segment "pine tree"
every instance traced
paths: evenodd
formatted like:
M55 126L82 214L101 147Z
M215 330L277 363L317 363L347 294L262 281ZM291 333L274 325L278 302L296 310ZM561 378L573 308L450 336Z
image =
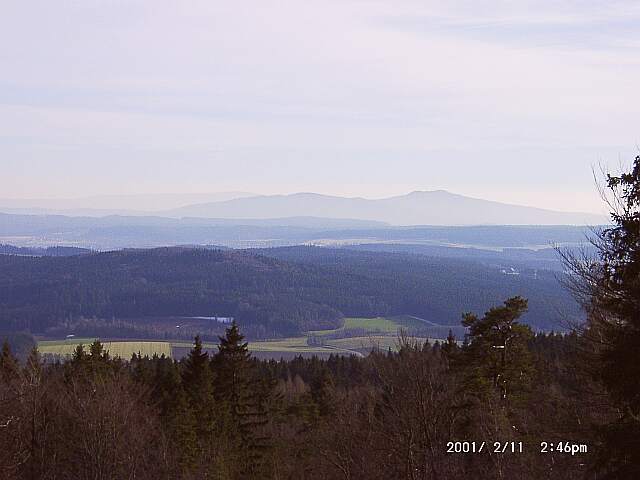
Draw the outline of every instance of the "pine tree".
M323 369L320 373L313 378L310 384L310 395L316 405L319 416L323 417L327 417L333 414L335 410L334 406L333 393L335 388L334 384L333 377L327 369Z
M241 398L246 391L249 384L248 373L250 369L250 355L247 342L243 342L244 338L240 333L235 321L230 328L226 329L226 333L224 337L219 337L220 342L218 348L218 352L213 361L213 365L216 373L217 393L221 400L227 401L236 406L240 404Z
M583 338L593 346L594 354L590 361L597 379L602 383L612 399L612 406L619 414L617 419L606 426L600 434L604 445L599 462L603 470L609 472L609 478L624 479L640 478L640 365L637 357L640 346L640 156L636 156L631 172L607 176L608 203L612 210L611 215L613 226L598 232L593 242L599 254L599 261L564 253L565 264L573 274L569 283L588 313L588 323Z
M204 350L201 338L197 335L194 340L194 346L182 363L182 387L185 393L186 405L177 405L178 411L174 412L186 422L183 430L179 432L183 439L190 442L192 434L188 431L195 426L194 430L198 448L198 454L201 459L209 458L213 456L212 452L216 447L217 440L214 436L214 414L218 410L215 406L213 394L213 385L208 353ZM186 445L183 459L185 467L189 466L191 455L191 445ZM191 423L192 418L195 423Z
M467 337L468 344L464 345L461 362L466 365L471 374L466 383L479 393L492 389L499 394L504 403L510 395L526 390L532 378L534 366L527 342L534 336L528 326L520 324L518 320L527 309L527 300L517 296L506 300L503 306L491 308L482 319L471 313L464 314L462 324L470 330Z
M47 416L45 410L45 397L44 378L41 360L38 350L35 346L30 353L23 370L24 386L22 405L25 418L25 449L29 456L25 464L25 473L32 479L39 478L46 465L45 451L46 447L46 430Z
M18 379L20 370L17 359L12 355L11 349L7 340L5 340L2 345L2 349L0 353L0 380L6 383Z
M170 409L168 413L168 427L173 443L177 450L176 455L180 472L178 476L181 478L188 475L194 471L198 457L197 419L192 408L183 389L180 386L174 393L174 398Z
M194 346L189 353L183 362L182 377L182 384L189 400L195 411L202 413L204 408L208 408L211 402L213 392L212 385L212 376L209 363L209 354L204 350L200 336L196 336L194 340Z
M459 348L452 330L450 329L445 343L444 341L440 347L443 354L448 360L452 361L455 357L459 350Z
M19 474L13 477L12 473L18 471L24 462L20 461L26 457L24 441L25 421L23 415L23 381L18 363L11 350L7 341L5 341L0 352L0 472L7 472L9 478L19 478Z
M94 381L100 378L104 379L107 376L114 373L118 368L122 366L122 362L118 359L111 359L108 351L105 350L103 344L98 340L96 340L89 345L89 351L87 352L82 344L77 345L72 355L72 359L64 364L65 370L68 378L74 377L79 378L81 377L88 381Z
M248 348L248 343L244 341L244 336L240 333L238 325L234 322L226 331L224 337L219 337L220 341L218 351L212 362L216 380L216 395L218 402L226 407L232 423L231 428L237 432L240 442L239 446L244 453L242 475L258 478L266 474L265 451L268 447L269 441L262 431L264 426L267 422L267 413L265 407L269 386L258 381Z
M179 364L172 359L163 356L153 360L154 370L153 377L150 381L150 386L153 388L152 393L153 398L157 400L161 416L164 420L169 415L169 411L173 408L176 396L176 392L180 391L184 394L179 368ZM185 395L185 401L187 401L186 394Z
M76 346L72 355L72 362L77 363L82 363L86 360L87 356L87 354L85 350L84 349L84 345L80 344Z
M89 356L93 361L97 361L109 356L108 355L108 352L105 351L104 347L100 341L96 339L95 341L90 344L89 351Z

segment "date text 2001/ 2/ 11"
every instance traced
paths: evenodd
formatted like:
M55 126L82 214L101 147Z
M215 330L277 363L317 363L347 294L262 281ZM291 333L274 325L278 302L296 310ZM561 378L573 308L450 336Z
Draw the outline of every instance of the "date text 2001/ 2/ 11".
M447 453L481 453L485 452L502 453L523 453L524 449L523 442L493 442L459 441L451 441L446 443L447 449Z

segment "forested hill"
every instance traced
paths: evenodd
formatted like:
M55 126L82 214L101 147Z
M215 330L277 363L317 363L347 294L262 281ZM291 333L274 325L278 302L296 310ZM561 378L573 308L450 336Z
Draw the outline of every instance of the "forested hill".
M245 252L179 248L162 248L149 250L126 250L60 258L40 257L0 256L0 325L13 330L26 328L34 332L41 332L66 320L80 318L137 319L179 316L234 316L247 327L261 325L260 333L267 335L291 335L307 329L332 328L340 325L341 313L321 302L323 296L314 291L327 276L317 268L300 266Z
M332 304L346 313L358 308L350 303L356 298L368 295L371 291L391 311L412 314L441 324L459 324L462 312L473 311L483 311L511 296L520 295L529 299L529 311L522 320L535 328L547 330L559 330L567 328L567 324L582 321L582 314L578 306L569 293L561 284L563 274L556 271L527 269L514 272L504 270L504 263L497 264L461 258L446 258L415 254L349 250L304 246L255 249L256 253L300 265L320 267L337 279L348 280L349 289L334 292L336 300Z
M0 255L0 328L6 330L28 329L34 332L43 332L70 319L87 318L140 320L151 317L192 316L234 316L252 336L291 336L307 330L333 328L340 326L342 316L370 316L400 314L412 314L438 323L457 324L463 311L481 311L517 293L530 299L530 311L524 320L539 328L557 329L562 315L577 315L576 306L558 284L553 274L539 271L536 279L526 274L506 275L479 263L410 255L346 251L305 247L259 251L165 248L149 250L128 250L67 257L31 257Z

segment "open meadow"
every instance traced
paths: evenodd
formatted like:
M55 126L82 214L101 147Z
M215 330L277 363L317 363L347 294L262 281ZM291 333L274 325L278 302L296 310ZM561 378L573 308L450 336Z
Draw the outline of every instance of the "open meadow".
M384 350L391 349L396 351L398 344L398 336L402 330L424 323L414 317L399 317L345 318L343 326L337 329L313 331L303 336L271 340L249 342L249 350L261 358L290 358L297 355L310 356L327 356L331 354L350 355L362 355L376 348ZM127 359L138 352L143 356L163 355L174 358L181 358L187 354L192 347L192 343L185 341L172 341L105 339L102 343L111 356ZM77 345L82 344L87 348L94 338L74 338L63 340L40 340L37 347L42 355L66 358L72 355ZM205 342L203 346L208 351L212 353L217 350L217 343ZM430 339L421 337L414 339L422 343ZM311 341L320 338L321 342Z
M128 359L134 354L138 354L152 356L156 354L159 356L163 355L171 357L171 345L169 342L157 341L103 341L105 351L109 352L110 356ZM88 345L95 340L87 337L87 339L79 339L56 341L42 341L38 343L38 348L41 354L46 355L51 355L63 357L71 356L78 345L82 343L87 351Z

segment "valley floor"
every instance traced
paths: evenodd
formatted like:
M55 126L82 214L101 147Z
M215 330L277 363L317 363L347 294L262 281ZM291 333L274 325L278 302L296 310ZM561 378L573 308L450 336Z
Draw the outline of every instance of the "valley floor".
M258 358L285 359L300 355L307 357L314 356L325 357L332 354L364 356L374 349L387 350L397 350L398 338L403 329L423 320L407 317L346 318L343 326L338 329L307 332L304 336L262 341L253 341L249 343L249 350ZM160 341L152 339L127 339L107 338L100 339L111 356L129 359L133 354L166 356L179 359L187 355L194 344L184 340L176 340ZM38 342L38 350L46 357L65 359L71 356L78 344L89 345L95 338L74 338L65 339L43 339ZM217 343L205 342L203 346L212 353L217 351ZM420 343L439 340L435 338L420 337L411 337Z

